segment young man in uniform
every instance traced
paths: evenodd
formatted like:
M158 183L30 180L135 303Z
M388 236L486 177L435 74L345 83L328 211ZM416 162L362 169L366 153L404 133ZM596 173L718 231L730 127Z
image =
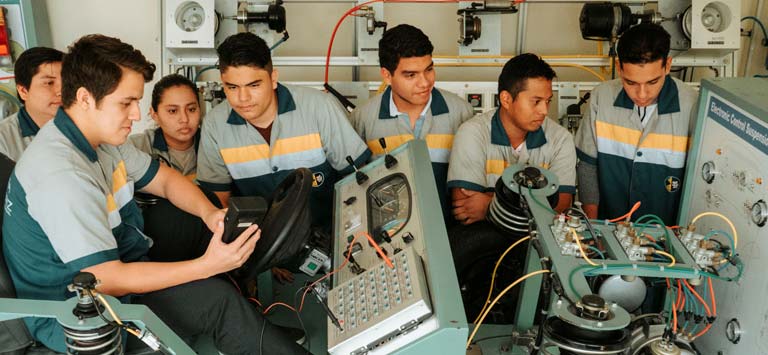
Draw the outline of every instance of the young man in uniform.
M446 186L448 166L454 135L460 125L473 116L473 109L469 103L454 94L435 88L435 72L432 58L433 46L428 37L419 29L403 23L385 32L379 43L379 58L382 78L389 86L383 93L374 97L354 111L351 119L355 128L376 157L384 154L384 150L378 139L385 138L386 147L389 151L413 139L424 139L428 146L434 174L446 220L450 215L448 192Z
M485 219L496 182L506 167L513 164L522 163L551 170L558 177L560 185L556 210L560 212L570 206L575 192L575 172L576 158L573 140L569 132L547 117L549 105L553 95L551 86L555 73L547 63L534 54L527 53L514 57L506 63L499 78L499 108L469 120L459 128L455 140L448 173L448 186L451 190L454 217L463 224L468 225Z
M3 237L3 252L19 298L54 300L64 300L73 296L66 288L80 271L93 273L100 282L96 289L101 293L118 297L126 296L122 301L145 304L185 340L203 333L213 336L216 347L226 354L255 353L261 346L269 353L294 353L303 351L266 320L226 280L210 277L240 267L250 256L260 235L253 225L229 245L221 241L224 212L213 206L193 183L171 168L163 166L125 142L133 122L140 119L139 102L143 95L144 83L152 79L155 68L139 51L115 38L90 34L72 44L62 64L62 106L52 123L44 126L18 163L10 179L4 212ZM141 232L143 221L133 197L134 188L169 199L182 209L202 218L215 233L203 255L188 261L160 263L149 261L146 256L152 242ZM34 338L55 351L65 352L65 339L62 327L54 318L26 318L25 322ZM260 344L262 336L270 340Z
M240 195L254 195L269 198L279 183L295 169L307 166L313 173L313 187L310 197L313 225L330 231L333 184L343 175L353 170L346 160L350 156L358 167L368 161L371 153L349 123L344 111L331 95L312 89L278 84L278 71L272 67L270 51L264 40L249 32L231 35L217 49L222 82L227 100L216 107L204 119L198 156L197 178L201 186L214 191L225 206L234 187Z
M17 113L0 121L0 152L14 161L18 161L22 153L26 149L41 127L53 118L61 104L61 65L63 53L55 49L43 47L34 47L23 52L18 58L14 66L15 79L18 96L23 105Z
M669 76L672 60L669 56L670 36L660 25L642 24L631 28L622 35L618 43L619 79L603 83L594 89L591 96L589 115L581 125L575 137L579 163L577 168L580 188L579 195L589 218L609 219L625 214L637 201L641 202L639 209L632 215L636 218L649 213L658 215L668 225L676 224L689 136L692 131L694 108L698 94L682 82Z

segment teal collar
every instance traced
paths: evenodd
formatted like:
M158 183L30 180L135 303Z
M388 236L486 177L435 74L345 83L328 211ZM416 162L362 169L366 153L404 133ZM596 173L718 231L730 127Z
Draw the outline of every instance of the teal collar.
M54 119L54 123L64 136L69 139L71 143L87 157L92 162L97 162L98 157L96 152L84 136L79 128L74 123L66 112L60 107Z
M296 110L296 105L294 100L289 90L283 85L278 83L277 88L275 91L278 104L278 115L280 115ZM243 125L247 122L240 115L235 112L235 110L231 110L230 114L228 118L227 123L235 125Z
M678 90L677 86L673 79L668 74L664 80L663 86L659 94L658 103L658 115L680 112L680 108ZM632 110L635 106L634 102L630 98L622 87L622 88L614 102L614 107L620 107Z
M511 144L501 121L499 113L499 109L497 109L492 118L491 127L491 143L495 145L510 146L511 148ZM538 130L527 133L525 141L527 150L538 148L547 143L544 131L541 126Z
M39 128L28 113L24 107L21 107L17 115L20 130L23 137L35 136L38 132Z
M154 137L152 146L153 148L166 153L169 149L166 141L163 134L162 128L157 128L154 133ZM194 144L195 150L197 152L200 139L200 129L198 128L194 137Z
M430 109L433 117L439 115L449 113L449 110L445 99L438 89L433 87L431 94L431 100ZM382 95L382 99L380 104L379 119L390 119L398 117L396 116L392 116L390 111L389 104L391 97L391 87L388 87Z

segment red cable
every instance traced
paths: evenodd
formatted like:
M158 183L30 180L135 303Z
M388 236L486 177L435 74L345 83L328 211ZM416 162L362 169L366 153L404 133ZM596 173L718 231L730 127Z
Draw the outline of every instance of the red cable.
M334 27L329 43L326 58L324 79L324 83L327 84L329 80L330 57L335 37L338 29L345 18L361 8L370 4L379 2L402 3L456 3L460 0L387 0L372 0L356 6L352 8L343 14ZM525 0L515 0L514 3L520 3Z
M315 284L330 276L344 268L347 264L352 254L352 248L358 236L355 235L349 245L347 256L342 264L338 268L327 274L315 281L306 288L302 296L300 304L298 310L300 312L302 311L305 298L309 290L312 289Z
M326 58L326 62L324 79L324 83L328 83L329 76L330 60L331 52L333 44L337 31L344 19L352 13L358 10L362 7L374 3L378 2L382 2L385 0L373 0L363 3L352 8L342 15L336 24L333 30L330 40L327 52Z

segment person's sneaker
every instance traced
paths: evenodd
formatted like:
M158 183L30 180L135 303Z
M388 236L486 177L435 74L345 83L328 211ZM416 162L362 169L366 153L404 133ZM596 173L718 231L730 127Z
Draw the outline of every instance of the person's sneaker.
M287 335L290 339L294 341L299 345L303 345L306 341L306 337L305 333L302 329L284 326L279 325L275 325L280 331Z

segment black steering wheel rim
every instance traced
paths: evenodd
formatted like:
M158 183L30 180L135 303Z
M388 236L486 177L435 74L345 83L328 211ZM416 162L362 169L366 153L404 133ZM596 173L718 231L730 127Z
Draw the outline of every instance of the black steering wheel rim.
M260 225L261 231L261 238L257 243L256 248L240 271L245 277L253 278L266 269L285 261L300 251L306 241L309 230L310 212L308 208L309 197L312 189L312 171L307 168L298 168L289 174L278 186L272 194L270 207ZM285 243L292 238L303 238L303 240L296 240L292 243Z

